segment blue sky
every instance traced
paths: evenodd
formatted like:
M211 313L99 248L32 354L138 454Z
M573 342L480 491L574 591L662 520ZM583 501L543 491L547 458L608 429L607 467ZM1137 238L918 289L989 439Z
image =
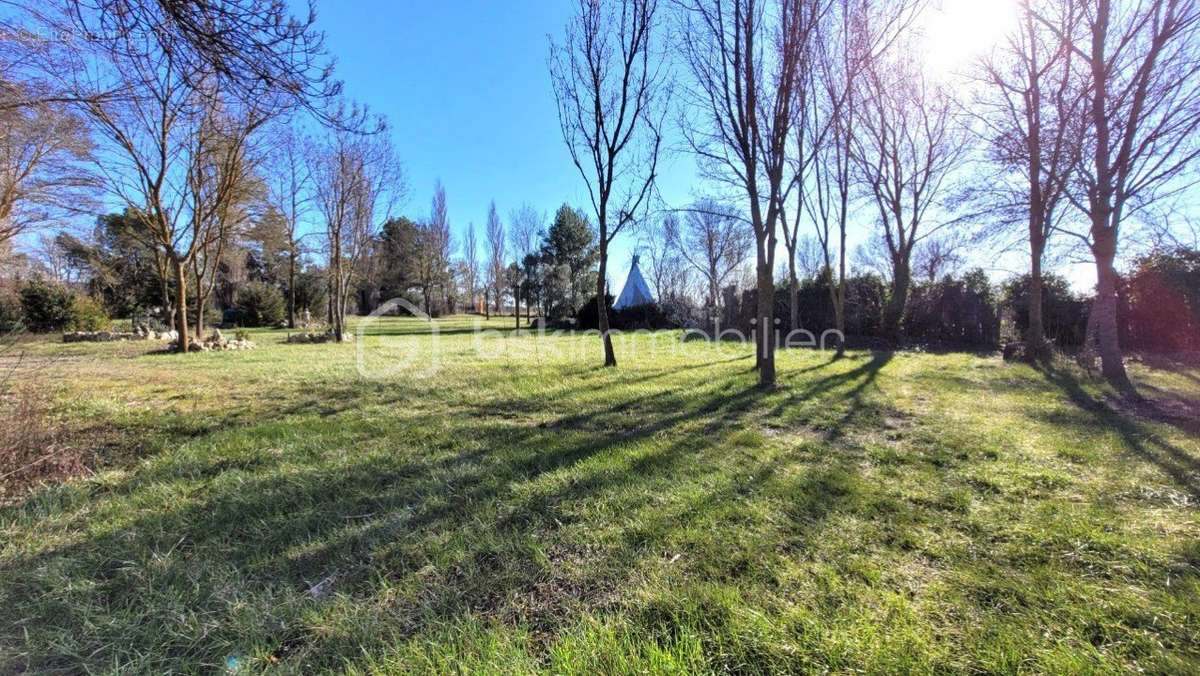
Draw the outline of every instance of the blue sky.
M495 200L502 218L528 201L548 219L563 201L590 210L585 188L562 140L547 66L548 34L560 35L576 3L566 0L465 0L437 2L365 0L350 2L318 0L318 26L326 33L328 50L337 58L337 77L345 82L347 96L388 117L396 146L405 164L411 189L399 212L415 218L426 217L435 181L445 184L452 227L460 242L469 221L481 231L490 201ZM941 0L923 21L927 64L931 72L952 73L1000 39L1015 17L1013 0ZM681 206L705 190L696 177L692 159L684 153L671 153L660 167L659 190L669 206ZM983 266L997 281L1028 268L1020 251L999 255L981 249L969 252L969 264ZM611 283L620 291L637 237L628 232L613 245ZM1084 263L1059 268L1080 291L1090 288L1095 269ZM872 234L869 219L851 228L850 251Z
M327 35L327 48L337 59L337 76L344 81L348 96L387 116L393 127L394 142L406 166L411 192L401 211L416 218L427 215L435 181L440 179L446 187L449 214L456 236L461 236L471 220L480 232L493 198L503 219L525 201L550 217L562 202L588 208L587 192L562 140L547 66L548 34L559 34L568 19L573 3L557 0L512 1L465 0L458 2L371 2L318 4L318 23ZM691 194L692 166L689 157L670 157L660 187L668 201L686 201ZM620 288L635 238L624 234L614 246L613 284Z

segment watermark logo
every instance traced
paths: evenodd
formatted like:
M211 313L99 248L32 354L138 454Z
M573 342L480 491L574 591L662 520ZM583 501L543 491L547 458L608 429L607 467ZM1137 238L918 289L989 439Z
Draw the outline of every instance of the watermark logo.
M404 298L394 298L382 304L358 322L355 333L356 353L356 369L360 377L367 379L384 379L401 374L427 378L434 377L440 369L440 331L437 322L417 306ZM387 331L387 325L380 322L382 318L397 314L402 311L427 323L429 328L429 333L391 335Z
M355 330L356 366L359 376L365 379L379 380L400 376L411 378L430 378L437 375L443 364L442 324L405 298L394 298L384 303L359 321ZM454 356L486 364L502 362L542 364L603 357L601 334L598 330L558 329L550 330L544 321L538 320L526 327L511 324L506 327L475 317L467 327L454 327L453 334L469 334L466 340L453 343ZM699 358L712 346L735 349L739 346L753 346L761 337L752 319L749 331L723 327L717 321L705 328L693 327L673 331L627 330L610 329L608 335L619 353L641 359L694 356ZM777 348L831 350L844 343L844 335L833 328L818 334L806 329L782 330L777 318L772 339ZM381 322L385 318L403 314L420 321L409 323Z

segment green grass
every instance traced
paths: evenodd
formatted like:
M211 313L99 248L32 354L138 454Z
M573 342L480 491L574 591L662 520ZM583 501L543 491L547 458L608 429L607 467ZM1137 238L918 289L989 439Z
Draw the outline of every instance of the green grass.
M839 362L818 351L790 351L779 356L780 388L758 391L750 346L675 342L676 334L641 336L618 345L619 370L601 369L596 338L505 335L511 320L493 320L496 333L477 340L463 318L438 322L440 371L427 372L434 341L420 321L391 319L373 327L365 362L375 372L401 354L417 355L408 367L373 378L359 377L354 345L283 345L281 331L256 331L254 352L185 355L147 354L148 344L27 344L28 352L48 365L25 376L50 380L59 421L102 457L96 474L43 488L0 512L0 672L335 671L356 672L607 673L839 671L898 672L1194 672L1200 669L1200 441L1179 424L1149 422L1113 412L1102 387L1065 367L1044 372L975 354L853 353ZM1200 398L1200 372L1134 367L1142 387L1191 399Z

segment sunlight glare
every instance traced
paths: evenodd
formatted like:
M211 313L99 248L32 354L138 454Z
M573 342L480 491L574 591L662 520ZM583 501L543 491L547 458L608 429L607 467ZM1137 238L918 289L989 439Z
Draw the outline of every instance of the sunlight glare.
M1002 40L1017 24L1017 0L942 0L928 10L927 16L920 23L919 29L924 45L925 61L929 74L944 75L964 72L974 60L985 54Z

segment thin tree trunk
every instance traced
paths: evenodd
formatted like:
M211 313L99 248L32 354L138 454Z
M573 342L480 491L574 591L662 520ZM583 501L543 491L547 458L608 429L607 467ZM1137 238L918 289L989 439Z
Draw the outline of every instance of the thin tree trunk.
M178 341L179 351L186 354L190 347L186 300L186 274L183 262L175 258L172 262L176 285L176 328L178 335Z
M790 321L789 330L793 331L800 328L799 315L798 281L793 260L789 265L789 307ZM790 257L794 260L795 256L793 252Z
M295 290L296 268L296 261L295 248L294 245L289 253L289 287L288 310L288 325L289 329L296 329L296 295Z
M600 253L599 270L597 280L597 303L598 325L602 338L605 362L604 367L616 367L617 363L611 337L605 296L606 289L607 247L603 247Z

